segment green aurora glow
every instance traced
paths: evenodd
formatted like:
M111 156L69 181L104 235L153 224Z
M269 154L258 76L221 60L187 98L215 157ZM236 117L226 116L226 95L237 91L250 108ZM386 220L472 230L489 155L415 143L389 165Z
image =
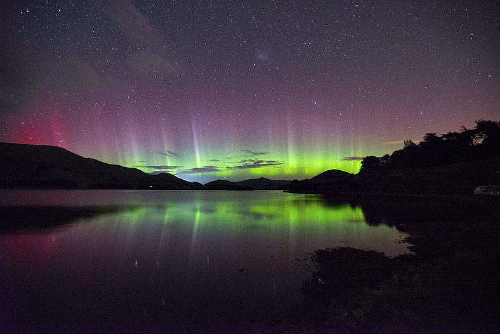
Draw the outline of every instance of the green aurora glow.
M99 225L114 229L124 225L133 233L137 229L147 228L160 231L169 235L171 229L180 231L185 238L191 238L193 242L201 242L207 235L225 242L235 235L253 240L267 240L279 243L281 248L293 248L293 252L308 252L314 249L305 249L311 240L317 240L317 247L348 246L379 250L391 255L406 253L406 245L393 242L402 236L395 228L386 225L370 226L366 223L365 215L361 207L353 207L349 204L327 205L317 196L259 191L239 193L236 198L232 192L218 192L219 198L209 191L188 192L173 193L169 201L162 205L137 202L132 209L99 217L93 220ZM183 195L190 195L191 201L183 201ZM241 200L242 195L246 200Z

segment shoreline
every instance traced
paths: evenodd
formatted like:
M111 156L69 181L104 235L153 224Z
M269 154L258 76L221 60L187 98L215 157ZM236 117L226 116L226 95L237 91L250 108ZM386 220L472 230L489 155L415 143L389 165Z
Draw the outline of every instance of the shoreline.
M408 248L415 253L390 258L381 253L345 248L321 249L314 252L311 257L317 266L310 281L305 283L303 309L292 316L321 332L332 330L361 333L372 332L379 333L394 332L417 333L439 332L480 333L484 332L495 333L500 332L500 322L495 312L500 308L498 294L500 287L500 224L500 208L480 199L458 196L431 196L430 199L445 198L450 207L465 204L462 208L477 207L463 218L459 215L430 219L426 217L412 218L416 214L402 210L402 224L393 224L399 229L410 234L405 240L410 244ZM373 201L375 194L358 194L350 194L349 198L363 201L369 199L379 211L386 203ZM403 200L400 204L419 205L430 196L417 196L397 197ZM393 198L394 193L382 198Z
M366 192L338 192L330 191L320 192L310 191L312 192L290 191L286 190L283 192L302 194L313 194L322 195L328 198L347 201L350 200L391 200L415 202L422 201L440 201L446 203L461 203L480 204L492 202L500 203L500 196L488 195L459 195L437 194L423 194L401 193L388 193Z

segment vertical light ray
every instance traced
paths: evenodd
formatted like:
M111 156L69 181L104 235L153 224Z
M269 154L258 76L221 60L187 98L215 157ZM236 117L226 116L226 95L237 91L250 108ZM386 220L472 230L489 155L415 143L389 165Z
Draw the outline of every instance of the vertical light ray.
M166 151L170 148L168 137L167 139L168 132L165 131L165 127L163 123L159 122L157 123L162 125L158 126L160 127L161 139L161 144L160 144L163 150L163 151L161 155L161 160L162 160L166 161L166 165L170 166L172 161ZM160 164L162 165L165 163L162 161L160 161Z
M290 204L286 202L285 207L289 214L288 235L288 257L289 263L291 263L296 245L296 223L298 220L299 213L298 210L298 205L293 207L289 205Z
M166 204L164 213L163 218L163 225L161 230L161 234L159 240L158 248L158 252L162 252L161 251L164 247L167 240L170 235L170 231L168 226L167 226L169 219L169 204Z
M287 142L288 162L288 166L287 173L291 174L295 173L296 169L296 162L294 148L293 135L294 135L291 118L288 115L286 119L287 123Z
M195 255L197 240L197 234L200 221L201 217L201 211L200 202L196 201L195 204L196 209L195 210L193 229L190 247L190 257L189 255L190 263L194 259L196 255Z
M196 121L194 116L192 114L191 119L192 135L194 148L196 160L196 165L198 168L202 167L201 162L200 154L199 151L199 147L197 130Z

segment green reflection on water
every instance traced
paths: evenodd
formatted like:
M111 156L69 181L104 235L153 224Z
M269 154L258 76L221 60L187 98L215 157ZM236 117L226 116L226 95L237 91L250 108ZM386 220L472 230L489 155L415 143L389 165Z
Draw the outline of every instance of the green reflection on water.
M227 197L219 201L209 201L202 197L195 197L188 201L167 201L163 206L149 203L137 204L134 208L125 210L115 215L114 219L129 224L160 223L165 224L184 222L194 222L197 228L198 224L206 225L218 225L223 224L228 228L233 227L237 228L247 224L260 224L271 227L276 225L285 224L293 226L297 224L316 225L350 223L354 222L365 223L365 217L363 211L360 207L353 207L348 204L341 204L334 206L326 206L319 198L309 197L297 197L288 194L284 196L260 199L255 197L240 199L237 194L234 198Z
M153 201L150 197L144 197L130 208L119 213L98 217L88 228L97 228L116 229L116 233L122 229L140 235L140 229L147 232L152 243L156 233L170 240L186 240L191 250L214 247L214 243L238 245L239 248L246 247L254 252L253 247L277 247L290 250L295 254L304 254L319 248L344 246L381 251L393 256L407 252L406 245L399 242L405 235L394 228L384 224L376 226L367 225L363 207L350 205L346 203L327 203L319 196L266 191L242 192L175 192L157 193Z
M354 207L354 208L347 204L331 207L326 206L319 201L289 201L282 203L278 203L278 205L268 204L264 204L256 205L251 207L252 212L258 214L269 215L281 221L287 221L294 224L296 223L305 221L317 224L329 224L334 222L347 221L353 221L364 222L365 220L363 212L360 207Z

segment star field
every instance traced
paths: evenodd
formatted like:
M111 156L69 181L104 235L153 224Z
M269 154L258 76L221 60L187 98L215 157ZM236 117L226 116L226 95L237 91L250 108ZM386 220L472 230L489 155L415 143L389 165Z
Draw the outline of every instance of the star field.
M500 1L219 1L1 1L1 141L20 143L58 145L81 155L150 172L169 172L187 180L205 182L219 178L237 180L257 176L292 179L310 177L331 168L357 173L362 156L387 154L401 147L404 139L419 140L428 132L444 133L472 126L477 119L498 120L500 115Z

